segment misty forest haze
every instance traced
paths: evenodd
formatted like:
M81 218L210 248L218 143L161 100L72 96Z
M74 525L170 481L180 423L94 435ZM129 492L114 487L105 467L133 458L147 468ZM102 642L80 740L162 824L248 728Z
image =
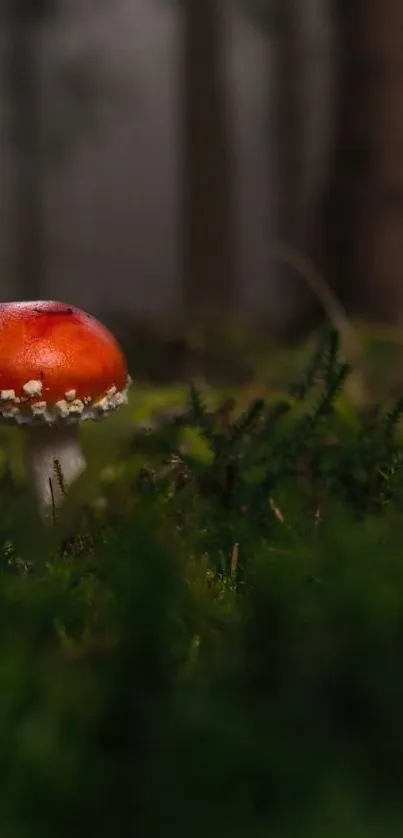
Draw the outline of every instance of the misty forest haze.
M56 14L37 35L42 81L42 113L48 141L57 151L46 156L43 174L44 193L46 272L44 296L66 299L78 305L97 310L100 305L129 310L134 314L176 314L181 307L180 132L180 89L182 14L177 4L162 0L117 0L113 4L97 3L79 1L59 4L64 14ZM287 316L283 306L289 302L291 278L286 282L270 258L270 236L276 231L272 220L276 207L271 149L275 109L276 35L261 28L241 3L223 2L225 77L234 185L233 196L235 308L266 310L269 322ZM328 0L308 0L302 13L305 70L301 91L306 112L304 144L304 199L307 213L314 212L326 175L331 115L329 97L334 69L333 26L327 12ZM5 299L17 298L13 219L13 152L9 131L9 111L6 96L6 75L2 73L0 236L0 294ZM88 94L82 81L82 102L74 102L75 94L80 99L79 70L73 93L62 88L63 72L90 65L92 55L100 68L95 119L87 118L93 104L91 86ZM6 62L9 46L7 28L3 26L2 59Z
M399 0L366 3L361 0L276 0L117 0L112 4L99 0L37 0L8 0L2 5L0 141L0 295L6 299L34 297L62 298L93 310L120 310L136 317L195 318L213 313L251 313L278 330L309 320L319 305L297 265L278 260L278 243L310 261L348 308L352 302L374 318L400 320L403 241L400 210L403 122L400 118L400 35L403 13Z

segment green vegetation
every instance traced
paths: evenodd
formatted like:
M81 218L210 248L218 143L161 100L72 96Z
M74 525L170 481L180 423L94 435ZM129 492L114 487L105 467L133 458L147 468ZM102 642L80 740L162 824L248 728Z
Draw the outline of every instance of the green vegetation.
M403 834L403 515L403 447L399 433L403 399L384 407L357 407L343 394L351 369L341 358L337 334L326 331L297 382L275 400L259 389L251 395L178 387L136 390L128 414L84 430L84 443L91 465L72 493L61 520L51 532L44 531L32 512L22 469L19 432L2 430L0 557L0 838L155 835L272 838L385 838Z

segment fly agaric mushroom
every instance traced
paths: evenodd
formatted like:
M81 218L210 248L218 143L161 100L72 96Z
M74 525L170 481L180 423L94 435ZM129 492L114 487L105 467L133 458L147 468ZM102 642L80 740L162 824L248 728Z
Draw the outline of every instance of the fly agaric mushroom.
M46 518L50 508L60 505L67 489L87 467L79 440L79 423L87 419L99 419L127 402L127 393L130 382L125 358L113 335L91 315L77 308L53 301L0 303L0 421L22 426L27 432L27 465L39 506Z

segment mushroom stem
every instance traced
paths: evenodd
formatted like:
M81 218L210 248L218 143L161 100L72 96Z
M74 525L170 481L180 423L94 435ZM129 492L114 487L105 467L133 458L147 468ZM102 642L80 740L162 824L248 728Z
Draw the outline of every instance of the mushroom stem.
M72 424L64 427L56 426L34 426L26 429L28 434L26 450L27 469L36 498L42 515L46 518L58 507L63 503L68 489L86 468L86 463L79 440L79 424Z

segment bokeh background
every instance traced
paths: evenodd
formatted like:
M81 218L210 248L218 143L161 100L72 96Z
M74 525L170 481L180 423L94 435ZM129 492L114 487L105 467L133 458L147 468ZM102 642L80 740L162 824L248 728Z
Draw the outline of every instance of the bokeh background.
M3 299L60 298L95 311L118 311L136 321L149 319L188 323L206 314L247 316L279 335L306 329L322 309L298 260L309 260L346 308L377 320L400 322L402 303L401 269L403 249L403 120L401 107L403 78L403 5L395 0L196 0L1 0L0 145L0 295Z
M223 838L391 838L403 835L403 569L402 565L403 363L403 0L0 0L0 300L54 298L88 309L113 328L126 354L134 383L127 407L101 423L85 422L80 434L89 468L74 485L54 527L44 527L32 502L21 428L0 426L0 838L52 838L168 835ZM337 329L318 337L314 333L326 314Z

